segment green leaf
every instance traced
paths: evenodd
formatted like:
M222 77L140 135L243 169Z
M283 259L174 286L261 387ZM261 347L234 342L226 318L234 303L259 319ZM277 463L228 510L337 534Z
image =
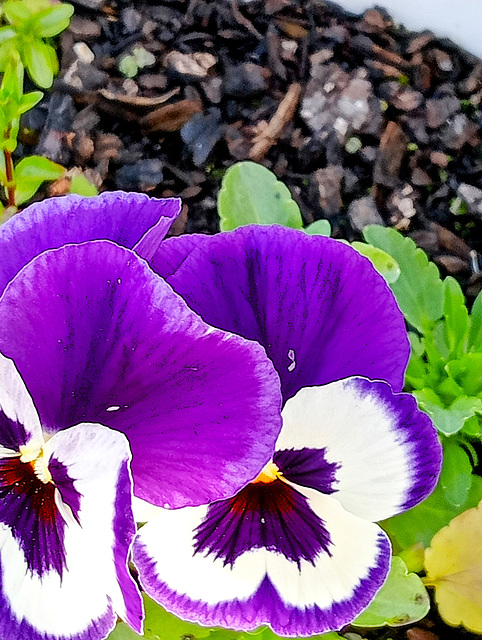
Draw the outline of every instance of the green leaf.
M442 399L431 389L427 388L425 389L417 390L413 392L421 409L429 414L438 430L440 432L446 436L450 436L456 433L462 429L466 420L478 413L482 412L482 400L476 397L462 396L456 399L449 407L444 407Z
M22 26L32 15L32 13L24 2L20 2L17 0L7 0L3 5L4 14L7 20L12 24Z
M83 174L72 176L69 193L74 194L80 195L86 197L93 197L98 195L98 190Z
M469 349L482 351L482 291L480 291L475 300L472 307L470 317Z
M17 35L16 31L11 27L7 26L5 26L0 28L0 43L3 43L8 41L16 37Z
M449 503L445 498L445 493L439 482L433 493L424 501L415 507L403 513L382 522L381 524L392 540L401 549L411 548L416 544L421 543L426 547L430 546L431 539L439 530L445 526L456 516L464 511L477 505L482 498L482 478L474 475L472 481L467 500L464 505L457 507Z
M303 229L308 235L319 235L327 237L331 237L331 225L329 221L325 219L320 219L322 220L317 220L309 225Z
M143 594L146 616L144 626L144 638L151 640L157 640L159 637L163 640L182 640L186 637L197 640L210 636L211 629L187 622L169 613L159 605ZM108 640L137 640L140 636L132 631L128 626L121 622L119 622L114 630L108 638Z
M445 500L451 505L455 507L460 507L466 502L472 481L472 466L471 461L466 451L458 443L448 441L444 447L444 453L443 466L439 482L444 492Z
M28 111L34 107L43 97L43 92L38 91L34 91L23 95L20 101L18 110L18 114L20 115Z
M449 361L445 367L447 372L464 391L467 396L475 396L482 392L482 352L476 352L461 355L457 360Z
M52 52L56 55L52 47L39 39L32 39L30 45L23 48L21 52L24 63L28 73L31 78L36 84L42 88L50 88L53 82L55 68L54 70L52 63Z
M352 624L353 626L368 627L379 627L387 625L393 627L399 626L415 622L422 619L428 612L430 608L430 600L427 592L420 578L414 573L409 573L403 560L399 557L393 557L390 572L387 580L370 605Z
M399 266L401 271L399 278L390 285L394 293L398 303L408 322L421 332L427 330L433 322L439 319L443 314L444 292L443 284L436 265L428 261L426 254L409 238L404 237L394 229L375 225L369 225L363 229L364 238L369 243L383 250L395 259Z
M51 7L37 13L32 17L31 22L33 33L38 37L49 38L57 35L68 28L72 16L74 12L74 7L66 3L62 3Z
M384 278L389 284L396 282L400 275L401 271L399 266L394 258L384 251L372 245L360 242L352 242L351 246L361 254L369 259L372 263L374 267Z
M65 170L61 165L57 164L46 158L34 155L22 159L14 168L14 176L16 184L16 189L15 193L17 206L26 202L32 198L42 183L46 180L55 180L62 176Z
M449 349L450 353L459 355L465 351L467 347L469 330L469 318L464 295L458 282L449 275L444 281L444 300L445 332L446 342Z
M124 55L120 57L118 64L119 71L128 78L134 78L137 74L139 70L137 63L135 59L132 55Z
M220 225L222 231L234 229L241 226L254 223L263 225L278 224L297 229L302 229L302 220L299 208L285 185L277 179L273 173L261 165L248 161L237 163L230 167L223 177L222 186L218 196L218 209L221 220Z

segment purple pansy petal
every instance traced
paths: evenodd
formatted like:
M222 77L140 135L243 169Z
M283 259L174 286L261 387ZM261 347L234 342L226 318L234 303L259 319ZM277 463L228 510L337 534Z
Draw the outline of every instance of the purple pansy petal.
M317 516L325 522L331 538L330 553L322 551L312 561L293 562L277 551L258 548L247 551L238 557L233 565L224 563L222 558L214 558L212 554L195 553L196 532L207 516L208 507L188 508L163 513L140 529L134 545L134 561L139 570L141 584L149 595L170 611L186 619L210 626L221 625L241 630L250 630L267 623L276 633L288 636L304 636L338 629L350 622L367 606L383 583L389 569L391 549L387 538L377 525L363 520L345 511L336 500L309 489L303 489L309 506Z
M43 447L45 467L50 470L56 486L49 481L38 488L37 494L47 490L55 493L55 500L49 499L42 513L31 508L22 524L21 539L5 526L0 529L0 636L4 640L99 640L107 636L119 615L138 632L142 633L143 608L140 594L128 571L127 563L135 528L130 504L131 484L128 469L130 454L128 442L124 435L99 425L81 424L55 434ZM44 530L36 543L43 557L57 556L59 560L47 567L26 554L22 541L31 538L33 530ZM39 526L32 526L36 518L41 521Z
M56 248L68 243L77 243L97 239L108 239L131 249L137 243L150 242L151 250L154 246L152 233L158 242L166 235L174 219L179 213L181 205L179 198L158 199L150 198L145 194L120 192L106 192L95 198L88 198L72 195L48 199L30 206L0 227L0 244L2 259L0 263L0 293L20 269L37 255L48 249Z
M403 317L388 286L368 261L350 247L331 239L280 227L247 226L206 239L184 237L165 240L151 263L197 313L213 325L257 341L265 347L280 376L285 400L304 386L319 385L353 375L388 380L396 390L401 390L409 352ZM186 256L182 260L182 247Z
M435 430L428 416L419 410L413 397L408 394L394 394L388 384L360 378L349 378L321 387L305 388L287 402L283 410L283 428L276 445L277 452L319 450L324 460L335 467L330 493L350 512L372 521L378 521L410 508L429 495L437 482L441 461L441 447ZM303 484L322 490L316 483L316 477L307 472Z
M174 506L204 503L230 495L256 476L272 455L281 424L279 379L261 346L210 327L188 308L184 301L134 253L104 240L47 251L28 264L9 285L0 300L0 350L14 359L36 404L44 431L51 433L83 421L101 423L127 434L133 451L132 468L137 495L153 503Z
M5 357L0 353L0 457L18 455L19 447L28 443L40 446L43 441L39 419L36 409L24 383L12 360Z

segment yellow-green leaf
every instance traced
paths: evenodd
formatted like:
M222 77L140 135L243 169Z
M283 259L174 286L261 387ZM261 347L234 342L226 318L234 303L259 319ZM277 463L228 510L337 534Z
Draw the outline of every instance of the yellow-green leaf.
M453 519L450 524L439 531L432 540L430 548L425 551L426 584L435 587L435 597L441 617L449 624L454 626L463 625L467 630L482 634L482 501L477 507L467 510Z
M429 598L421 579L414 573L409 573L403 560L395 555L392 559L391 569L387 580L370 605L358 617L352 624L361 627L378 627L386 625L394 627L411 623L420 620L428 613L430 606Z

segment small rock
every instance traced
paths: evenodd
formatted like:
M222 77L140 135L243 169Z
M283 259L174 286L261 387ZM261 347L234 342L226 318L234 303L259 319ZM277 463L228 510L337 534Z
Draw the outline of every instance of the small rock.
M460 111L460 101L456 96L448 95L438 99L430 99L426 101L426 105L427 123L430 128L438 128L444 124L450 118Z
M97 113L93 105L89 105L77 113L73 121L73 129L76 133L78 132L89 133L96 128L100 121L100 117Z
M188 76L196 78L205 78L211 69L215 66L217 61L215 57L210 53L198 52L186 54L176 51L170 51L165 57L165 63L170 69L175 71L182 76Z
M74 44L73 49L79 61L85 64L90 64L95 60L95 56L91 49L90 49L86 43L82 42L78 42Z
M215 107L210 107L205 114L195 114L188 123L183 126L181 130L181 137L192 155L194 164L199 167L206 161L215 145L221 139L223 132L221 125L221 113L219 109Z
M374 200L372 196L366 196L366 197L355 200L348 206L348 215L354 228L355 229L361 232L365 226L372 224L381 225L385 224L382 217L379 213Z
M430 161L437 166L441 168L446 168L448 165L450 159L448 155L440 151L432 151L430 154Z
M105 1L106 0L75 0L75 4L91 9L95 9L99 10L104 5Z
M469 263L459 257L452 255L438 255L433 258L434 262L438 265L443 267L449 274L458 274L463 272L469 270ZM433 636L439 640L437 635L428 632L424 633L430 633L430 637L425 638L420 638L420 640L430 640ZM415 636L410 640L419 640L419 636Z
M339 213L342 205L341 190L341 183L344 173L342 166L333 165L322 169L318 169L315 174L318 187L319 201L325 215L329 217Z
M74 160L77 164L81 164L85 163L90 160L93 155L94 151L94 142L89 136L82 132L76 134L74 138L73 137L72 149L74 153Z
M218 104L221 102L222 94L221 87L222 89L222 78L218 77L211 77L201 81L201 85L206 95L210 102L214 104Z
M115 182L118 189L129 191L139 190L144 191L150 191L159 185L163 179L163 167L162 162L158 159L143 159L134 164L127 164L118 169L115 175Z
M403 189L395 189L391 194L387 200L387 207L392 216L392 219L398 220L401 218L410 219L416 214L416 210L414 202L415 198L413 190L410 185L406 185Z
M94 40L100 37L101 33L101 27L99 22L79 17L81 16L74 15L71 20L69 30L77 40Z
M433 41L435 35L431 32L425 32L415 37L411 40L407 49L407 53L412 54L417 52L421 50L428 44Z
M225 75L223 83L223 90L226 95L236 98L243 98L255 96L265 92L267 87L265 77L264 69L261 67L252 63L245 63L230 68Z
M419 167L415 167L412 172L411 179L412 183L417 186L427 186L432 184L432 180L428 174L424 170Z
M168 81L166 76L162 74L141 74L138 80L139 85L143 88L149 90L154 89L161 90L161 91L165 90L168 84Z
M131 34L139 30L143 21L143 16L137 11L132 7L127 7L121 10L121 19L125 29L128 34Z
M392 104L397 109L404 111L412 111L422 104L423 100L423 95L419 92L414 90L407 86L400 85L400 83L393 81L385 82L381 87L381 95L386 98L388 102Z
M468 206L470 212L482 218L482 189L465 183L462 183L457 190L457 194Z
M465 144L469 144L474 147L480 142L479 129L476 123L469 119L465 114L460 113L450 120L440 135L442 141L448 149L460 150Z
M115 160L120 157L120 151L122 148L122 142L120 138L114 134L107 134L103 133L96 136L95 145L94 161L99 162L104 159Z

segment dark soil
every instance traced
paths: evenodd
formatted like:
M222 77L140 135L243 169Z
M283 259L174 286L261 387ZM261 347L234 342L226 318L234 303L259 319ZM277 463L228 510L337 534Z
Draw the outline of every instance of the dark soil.
M411 236L439 266L443 275L455 275L471 299L482 288L482 111L482 61L430 32L412 33L395 24L385 12L374 9L355 17L322 0L167 0L156 2L72 0L76 10L70 29L61 38L61 71L51 93L25 118L19 154L40 153L89 178L101 190L145 191L155 196L182 195L186 214L174 232L218 232L216 197L224 171L237 160L252 159L263 163L287 184L299 204L306 224L325 217L330 220L335 238L359 239L364 225L375 223L393 226ZM412 628L360 632L365 638L422 640L477 637L442 625L435 614ZM50 187L50 196L65 193L70 186L68 177ZM119 69L131 69L129 79Z

